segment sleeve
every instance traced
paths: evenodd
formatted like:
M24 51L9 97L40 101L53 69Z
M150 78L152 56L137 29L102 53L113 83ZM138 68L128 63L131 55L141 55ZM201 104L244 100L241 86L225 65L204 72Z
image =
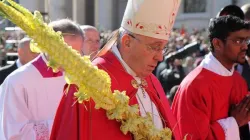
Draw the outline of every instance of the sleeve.
M211 109L212 105L211 103L212 101L211 94L209 94L209 88L207 87L202 87L203 83L202 85L195 85L199 88L193 89L186 87L180 87L177 92L174 101L172 105L173 113L177 120L179 128L182 138L186 138L188 140L192 140L190 139L197 140L225 140L225 134L223 129L220 124L216 121L211 121L210 117L211 115Z
M0 89L0 120L0 134L3 138L1 140L34 140L40 140L49 139L49 125L47 121L36 123L32 122L32 115L29 110L27 104L27 94L22 84L18 84L10 79L7 79L3 84ZM10 78L12 77L7 77Z
M250 132L250 122L248 122L249 130L249 134Z
M246 82L241 75L237 72L235 72L234 75L235 80L234 81L234 86L232 90L232 95L230 99L230 104L235 105L239 103L243 100L243 98L249 94L248 89L247 83ZM248 138L249 140L250 134L250 129L248 132L248 130L250 127L250 123L248 123L249 127L245 126L240 127L240 131L239 133L242 138Z
M249 134L250 132L250 122L248 122L249 130Z
M64 95L61 100L55 116L54 122L51 133L50 140L60 140L79 139L79 132L78 128L79 122L80 120L78 116L80 115L78 111L79 108L78 103L77 104L74 97L74 93L77 91L77 87L74 85L68 85L66 84L64 88Z
M225 140L240 140L240 139L239 135L240 137L239 129L238 125L236 121L233 117L229 117L225 119L218 120L218 122L222 127L225 133Z

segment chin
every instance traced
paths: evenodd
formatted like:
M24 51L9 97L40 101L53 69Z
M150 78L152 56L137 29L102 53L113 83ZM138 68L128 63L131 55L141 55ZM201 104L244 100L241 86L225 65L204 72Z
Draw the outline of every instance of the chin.
M97 52L95 52L91 54L90 57L92 58L96 56L97 54Z
M149 72L144 72L142 75L143 79L144 78L148 76L153 72L151 71Z
M244 60L243 60L236 62L242 65L246 62L245 58Z

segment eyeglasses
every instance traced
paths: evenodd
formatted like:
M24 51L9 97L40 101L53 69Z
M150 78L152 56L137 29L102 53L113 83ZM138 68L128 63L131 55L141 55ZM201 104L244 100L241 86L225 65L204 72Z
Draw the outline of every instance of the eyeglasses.
M250 43L250 39L249 38L247 39L224 39L226 40L230 40L236 44L241 45L249 45Z
M128 35L130 36L134 39L138 41L140 43L147 47L147 49L151 52L157 53L162 52L160 53L165 54L166 52L166 47L162 48L159 46L152 46L144 43L139 39L134 36L135 35L129 34Z
M90 44L99 44L100 42L100 40L96 40L86 39L85 41Z

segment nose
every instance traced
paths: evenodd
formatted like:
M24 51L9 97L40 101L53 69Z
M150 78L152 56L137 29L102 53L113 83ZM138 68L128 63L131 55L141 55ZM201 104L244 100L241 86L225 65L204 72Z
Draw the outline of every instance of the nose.
M160 52L157 52L154 58L155 58L155 61L156 59L159 63L159 61L163 61L163 54L160 50Z
M99 50L101 46L101 42L99 40L95 45L97 49L98 50Z
M249 44L245 43L243 45L242 43L242 48L240 49L244 50L247 50L248 49L248 45Z
M92 49L90 50L98 50L100 45L97 43L96 44L92 44L91 47Z

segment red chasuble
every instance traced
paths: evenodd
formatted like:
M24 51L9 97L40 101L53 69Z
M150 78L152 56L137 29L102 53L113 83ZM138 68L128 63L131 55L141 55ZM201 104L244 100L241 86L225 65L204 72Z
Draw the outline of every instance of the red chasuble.
M246 96L247 92L247 86L245 82L241 76L235 71L232 76L223 76L219 75L199 66L187 76L181 84L176 94L173 104L173 112L177 119L180 132L182 137L187 136L187 139L198 140L225 140L225 136L224 131L222 127L217 121L228 117L229 111L230 106L238 103Z
M120 127L120 123L114 120L108 120L105 112L102 108L98 110L94 109L94 102L92 101L81 104L78 103L74 104L76 100L74 97L73 93L77 91L77 87L75 85L71 85L68 93L62 99L57 112L54 123L51 136L51 140L101 140L99 139L108 140L132 140L133 138L132 134L129 133L125 135L121 132ZM130 98L130 105L138 104L136 97L137 90L131 84L133 77L126 72L118 60L112 52L108 52L108 53L96 59L93 63L99 67L99 68L104 70L110 75L112 83L111 90L116 90L125 91ZM154 102L164 120L163 125L167 127L171 128L174 132L175 139L179 140L179 132L176 121L170 109L170 107L163 90L159 82L152 74L146 78L148 85L145 89L153 102Z

